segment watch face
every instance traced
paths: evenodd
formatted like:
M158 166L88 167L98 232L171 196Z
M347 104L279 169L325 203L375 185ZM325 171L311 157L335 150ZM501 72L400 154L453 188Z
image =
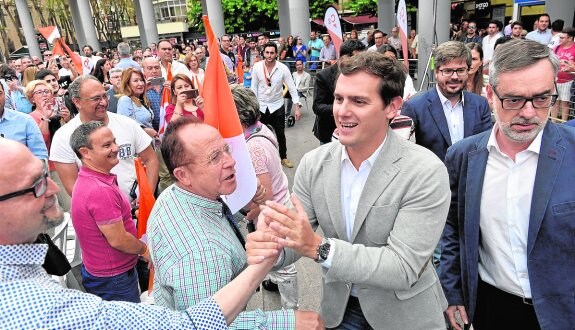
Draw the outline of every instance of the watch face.
M327 259L330 249L330 245L329 243L325 243L325 244L320 245L318 253L320 258L324 260Z

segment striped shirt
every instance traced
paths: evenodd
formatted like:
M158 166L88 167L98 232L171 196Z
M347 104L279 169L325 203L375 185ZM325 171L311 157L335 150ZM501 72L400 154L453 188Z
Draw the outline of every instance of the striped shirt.
M149 219L147 230L153 263L155 268L154 289L153 293L156 304L178 310L183 310L195 305L204 299L211 296L235 278L246 266L246 257L244 249L222 211L222 206L220 202L204 198L187 191L173 184L161 194L156 202ZM230 327L232 329L295 329L295 318L292 310L264 312L260 310L241 313Z

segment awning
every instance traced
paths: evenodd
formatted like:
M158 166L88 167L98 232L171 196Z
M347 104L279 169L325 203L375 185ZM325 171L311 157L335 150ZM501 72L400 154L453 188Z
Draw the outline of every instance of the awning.
M348 23L352 24L353 25L376 24L377 24L378 20L379 19L375 16L371 15L361 15L357 16L352 16L342 17L341 19Z
M319 18L315 18L317 19L312 19L312 22L321 26L324 26L324 22L323 19Z

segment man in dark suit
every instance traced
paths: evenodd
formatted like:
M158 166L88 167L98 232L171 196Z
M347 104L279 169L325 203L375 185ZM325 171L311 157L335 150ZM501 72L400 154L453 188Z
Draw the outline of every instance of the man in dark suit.
M457 311L467 324L472 323L475 330L492 329L572 329L575 322L575 240L575 175L572 168L575 163L575 130L548 121L549 111L558 97L554 82L560 64L548 47L531 40L513 40L497 48L490 66L490 83L486 86L487 97L494 110L496 121L493 130L465 139L449 148L445 160L450 176L452 199L447 223L442 237L443 253L441 257L441 281L449 303L446 313L451 324L459 329L454 318Z
M464 91L468 77L468 73L471 62L471 53L463 43L456 41L451 41L442 44L437 48L435 58L436 67L435 71L437 86L421 94L413 97L402 106L401 114L411 117L414 122L416 143L430 150L443 160L448 147L454 143L466 137L488 130L492 127L490 110L486 99L478 95Z
M314 90L313 111L316 115L316 118L313 129L314 134L321 144L330 143L336 126L333 114L333 108L335 84L337 79L339 65L335 64L327 68L318 72L315 79ZM356 40L347 40L340 46L340 58L344 56L351 56L366 49L365 45L361 42Z

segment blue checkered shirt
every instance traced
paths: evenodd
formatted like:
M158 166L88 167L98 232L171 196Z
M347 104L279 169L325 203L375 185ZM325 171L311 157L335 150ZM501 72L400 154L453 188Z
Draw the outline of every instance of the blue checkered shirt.
M150 250L155 269L153 296L156 304L178 310L183 310L214 294L234 279L246 266L246 256L245 251L223 213L221 202L204 198L187 191L174 184L166 189L159 197L155 204L149 219L147 228ZM295 320L293 310L285 310L264 312L260 310L240 313L229 329L295 329Z
M146 92L147 97L150 103L150 107L154 114L153 118L152 119L152 127L157 131L159 130L160 118L161 99L164 86L161 86L159 92L152 88Z
M176 312L156 306L123 302L107 302L96 296L61 287L41 266L44 261L48 246L44 244L24 244L20 245L0 245L0 328L5 329L227 329L224 317L219 307L211 297L184 312Z

